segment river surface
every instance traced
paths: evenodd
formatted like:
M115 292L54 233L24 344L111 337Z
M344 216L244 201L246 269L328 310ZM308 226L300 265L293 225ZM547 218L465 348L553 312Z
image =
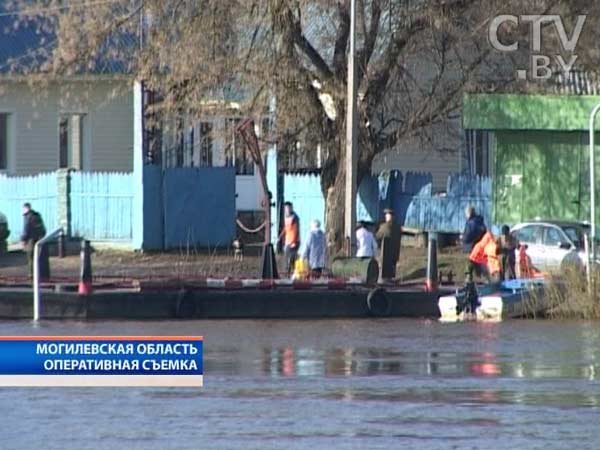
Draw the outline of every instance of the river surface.
M177 335L204 335L204 388L0 388L3 417L0 423L0 449L125 449L262 449L387 449L600 449L600 323L533 321L512 321L499 324L445 324L414 320L311 321L84 322L45 322L36 327L27 322L1 322L2 334L79 335L118 334Z

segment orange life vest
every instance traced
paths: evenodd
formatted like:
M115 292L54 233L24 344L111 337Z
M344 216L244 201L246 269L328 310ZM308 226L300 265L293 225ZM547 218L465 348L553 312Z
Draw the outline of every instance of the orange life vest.
M527 254L524 246L520 246L518 254L519 278L543 278L546 276L531 264L531 259Z
M298 230L299 221L297 216L295 213L285 217L284 225L285 245L288 246L295 244L298 245L299 241L299 228Z
M486 248L489 244L493 242L495 243L494 238L491 232L487 231L484 235L474 246L469 256L469 260L477 264L487 264L487 259Z

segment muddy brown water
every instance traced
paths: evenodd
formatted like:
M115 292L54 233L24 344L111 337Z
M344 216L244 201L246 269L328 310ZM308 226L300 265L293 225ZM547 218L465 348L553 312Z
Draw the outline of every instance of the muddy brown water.
M150 335L205 335L205 386L201 388L0 388L0 401L5 410L0 426L1 448L14 449L301 449L543 449L600 448L600 323L584 322L512 321L499 324L462 324L444 325L429 321L397 320L126 322L44 322L34 327L30 322L1 322L2 333L53 335L143 334Z

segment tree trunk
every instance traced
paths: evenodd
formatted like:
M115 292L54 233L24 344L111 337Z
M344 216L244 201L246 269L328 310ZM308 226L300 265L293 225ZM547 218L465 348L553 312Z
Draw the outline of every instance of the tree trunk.
M326 194L325 215L327 221L326 234L329 250L329 255L333 257L341 255L344 249L344 220L345 198L345 170L343 165L339 165L337 170L333 179L322 179L322 185L323 189Z
M338 155L342 155L340 159L335 157L326 163L321 176L321 186L325 201L325 215L327 223L326 234L329 249L329 253L332 257L337 255L344 256L345 242L345 174L345 140L343 137L336 142L331 144L340 146ZM359 127L358 146L361 152L357 167L357 189L365 176L369 173L374 154L372 150L372 144ZM338 136L343 136L345 128L343 121L338 128Z

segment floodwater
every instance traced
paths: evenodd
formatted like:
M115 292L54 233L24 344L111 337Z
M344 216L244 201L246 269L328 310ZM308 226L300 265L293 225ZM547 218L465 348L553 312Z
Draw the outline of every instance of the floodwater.
M28 322L2 322L2 334L146 334L151 335L186 334L205 335L205 386L201 388L1 388L0 399L4 414L0 424L0 449L244 449L483 449L600 449L600 323L535 321L512 321L499 324L445 324L414 320L382 320L322 321L85 322L45 322L35 328Z

